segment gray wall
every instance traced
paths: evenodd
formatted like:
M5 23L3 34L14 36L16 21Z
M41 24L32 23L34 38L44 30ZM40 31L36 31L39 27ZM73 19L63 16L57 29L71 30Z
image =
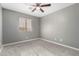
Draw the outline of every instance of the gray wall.
M60 10L55 12L40 19L40 18L35 17L24 14L17 12L5 9L3 9L2 13L3 11L3 44L15 42L19 41L26 40L33 38L38 38L40 37L40 33L41 33L41 37L43 38L47 38L45 39L53 41L63 44L68 45L74 47L79 48L79 4L75 4L71 6ZM32 18L32 25L33 31L31 32L19 32L18 27L19 16L20 18L21 16L28 17Z
M68 45L74 47L79 48L79 4L75 4L73 5L68 7L61 10L55 12L42 18L41 21L41 35L42 37L47 39L48 40L54 41L62 44Z
M1 3L0 5L0 47L2 43L2 12Z
M39 34L40 31L39 26L39 18L28 15L17 12L5 9L3 9L3 44L5 44L19 41L26 40L34 38L38 38L40 36L40 32ZM23 17L21 16L31 18L32 20L32 30L33 28L32 32L20 32L18 29L19 17Z

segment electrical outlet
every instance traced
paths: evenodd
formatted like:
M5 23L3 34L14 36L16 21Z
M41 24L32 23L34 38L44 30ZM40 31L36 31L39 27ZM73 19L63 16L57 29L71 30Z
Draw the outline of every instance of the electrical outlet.
M53 39L56 40L57 40L57 38Z
M59 39L60 42L64 42L63 41L62 37L61 39Z

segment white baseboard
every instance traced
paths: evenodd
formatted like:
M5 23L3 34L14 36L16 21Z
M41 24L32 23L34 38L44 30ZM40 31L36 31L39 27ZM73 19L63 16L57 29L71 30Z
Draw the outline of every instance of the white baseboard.
M14 45L15 44L27 42L40 39L41 38L33 38L35 39L30 39L21 41L10 43L1 45L3 46Z
M41 40L49 42L55 44L65 47L78 51L79 51L79 49L77 48L66 45L60 43L54 42L56 41L52 41L42 38L37 38L33 39L25 40L22 41L10 43L2 45L3 46L14 45L15 44L27 42L40 39Z
M77 48L66 45L59 43L52 41L42 38L40 39L42 40L55 44L65 47L78 51L79 51L79 49Z

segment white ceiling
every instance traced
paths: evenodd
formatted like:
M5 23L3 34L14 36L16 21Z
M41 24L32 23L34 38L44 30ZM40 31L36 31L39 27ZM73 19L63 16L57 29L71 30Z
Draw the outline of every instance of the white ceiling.
M66 7L70 6L71 5L73 4L71 3L52 3L51 7L42 7L42 9L46 12L42 13L41 11L37 10L35 12L31 12L34 7L31 6L31 3L2 3L2 5L1 3L2 7L8 9L20 12L34 16L38 17L42 17L54 12ZM33 4L34 4L34 3L33 2Z

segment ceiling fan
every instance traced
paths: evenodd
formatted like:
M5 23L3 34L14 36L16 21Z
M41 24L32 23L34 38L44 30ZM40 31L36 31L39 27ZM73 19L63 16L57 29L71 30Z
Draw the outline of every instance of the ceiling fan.
M30 5L34 7L35 8L31 11L33 12L37 10L38 7L40 11L44 13L44 9L43 11L42 7L50 7L52 5L48 3L49 4L38 3L33 4L35 5Z

